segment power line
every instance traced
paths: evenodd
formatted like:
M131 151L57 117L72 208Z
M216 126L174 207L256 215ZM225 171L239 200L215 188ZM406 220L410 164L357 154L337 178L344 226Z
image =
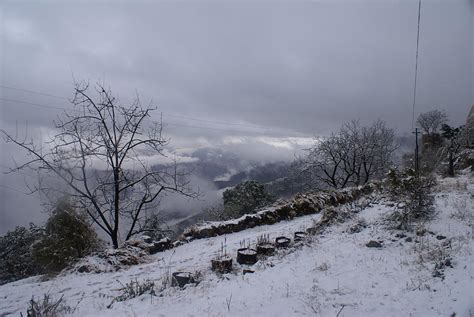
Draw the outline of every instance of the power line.
M417 80L418 63L419 47L420 24L421 12L421 0L419 0L418 11L417 33L416 50L415 71L414 83L413 98L412 119L412 130L414 129L415 115L416 96Z
M245 134L254 133L266 135L270 136L271 135L276 136L275 133L281 133L284 131L277 131L268 129L264 132L265 131L235 130L223 129L217 128L188 125L170 122L170 123L165 122L164 125L169 125L185 127L191 128L204 129L218 131L236 133L241 133ZM12 99L0 97L0 99L5 101L18 103L26 105L46 108L64 110L71 110L66 108L41 104L34 103L28 102ZM202 121L211 123L215 122L208 120L201 120L197 119L198 121ZM266 128L254 126L254 128L264 129ZM280 136L287 136L289 135L284 135L280 134ZM227 123L221 122L222 125ZM296 134L302 135L300 132Z
M25 194L24 192L20 190L6 185L0 184L0 188L4 188L10 190L24 194Z
M0 100L11 102L13 102L27 105L39 107L54 109L65 110L69 110L66 108L55 106L40 104L39 104L28 102L12 99L11 99L0 97Z
M173 114L164 113L163 116L173 118L197 121L200 122L210 123L224 125L228 125L245 127L263 129L269 129L265 127L260 125L243 124L228 122L203 119ZM19 91L35 94L52 97L69 101L69 99L64 97L38 91L19 88L4 85L0 85L1 88L4 88ZM15 100L14 99L0 98L1 100L20 103L27 104L34 106L48 108L64 110L68 110L67 108L44 105ZM277 131L284 133L284 130L272 130Z
M69 99L64 97L51 94L47 93L30 90L19 88L9 86L1 85L0 86L2 88L19 91L36 94L50 97L55 98L66 100L70 100Z

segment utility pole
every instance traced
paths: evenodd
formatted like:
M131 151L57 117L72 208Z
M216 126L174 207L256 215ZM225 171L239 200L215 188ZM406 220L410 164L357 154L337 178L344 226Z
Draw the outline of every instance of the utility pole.
M412 129L414 128L415 122L415 112L416 100L417 84L418 62L419 50L420 30L421 8L421 0L418 0L418 9L417 30L416 47L415 66L414 81L413 94L413 98L412 121ZM420 133L416 127L414 132L416 141L415 152L415 172L417 177L419 174L419 161L418 138L418 134Z
M415 134L415 171L418 176L419 173L419 153L418 138L418 134L420 133L416 127L414 132L411 132Z

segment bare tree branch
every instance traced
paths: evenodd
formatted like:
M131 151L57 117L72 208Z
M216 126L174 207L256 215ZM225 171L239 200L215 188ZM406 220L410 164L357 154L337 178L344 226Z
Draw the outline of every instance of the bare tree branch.
M421 113L417 119L417 125L421 127L425 133L429 134L432 133L436 133L440 127L448 121L448 115L443 111L437 110L433 110L425 113Z
M339 132L323 140L318 140L312 148L308 150L308 154L303 160L303 168L318 183L334 188L343 188L349 185L362 185L366 183L371 179L375 177L381 177L390 164L391 156L397 147L394 143L394 133L392 129L387 128L385 122L379 120L374 122L371 126L366 127L360 125L359 121L352 121L343 125Z
M55 192L69 195L77 205L83 208L95 224L110 236L113 246L117 248L120 240L119 231L125 228L127 240L141 230L136 230L137 226L141 228L142 214L144 210L151 210L155 200L165 192L174 192L194 199L198 195L187 187L187 172L179 171L175 161L159 168L153 167L146 159L156 154L164 156L163 149L167 142L162 136L162 123L156 123L149 127L150 113L157 108L151 107L143 108L138 98L128 107L121 106L110 90L98 83L95 87L95 92L90 90L89 83L75 83L73 103L74 110L63 114L55 123L57 133L41 147L26 137L21 140L17 134L13 135L1 130L6 140L25 150L31 159L15 166L11 171L20 171L26 169L36 170L44 176L54 176L62 182L63 188L57 189L43 185L37 186L34 190L51 193Z

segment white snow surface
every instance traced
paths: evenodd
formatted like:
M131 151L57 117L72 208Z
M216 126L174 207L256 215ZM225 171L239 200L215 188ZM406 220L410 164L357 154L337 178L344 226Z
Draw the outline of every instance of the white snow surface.
M0 286L0 316L26 314L27 305L32 296L40 300L46 292L56 299L63 295L65 303L76 308L72 316L337 316L394 316L458 316L474 316L473 276L472 263L474 202L467 188L472 182L472 176L466 175L461 178L443 180L436 198L436 217L424 224L426 230L434 232L420 236L388 228L384 219L394 208L380 199L345 222L332 226L321 235L312 237L312 240L278 253L252 266L255 273L242 275L242 270L247 267L235 263L235 255L243 240L254 242L261 234L269 234L272 239L283 234L292 238L294 232L309 228L321 215L309 215L271 225L257 227L229 235L193 241L187 244L152 256L152 262L111 273L65 273L44 282L40 277L32 277ZM121 294L121 285L136 279L142 281L147 279L155 281L158 286L166 275L175 271L201 272L201 283L183 288L169 287L157 296L145 295L108 306L113 298ZM227 252L234 257L234 273L219 275L210 270L210 262L225 241ZM445 278L433 277L436 250L442 249L452 260L453 267L444 269ZM368 226L358 233L349 233L348 228L363 218ZM382 241L383 248L369 248L364 245L371 240ZM398 233L405 233L413 242L394 237ZM447 239L437 240L436 235L445 235Z

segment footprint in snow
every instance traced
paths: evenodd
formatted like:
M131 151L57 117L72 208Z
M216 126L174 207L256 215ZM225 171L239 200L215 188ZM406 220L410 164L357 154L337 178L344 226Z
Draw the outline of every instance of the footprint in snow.
M62 290L61 290L57 293L64 293L64 292L72 289L73 288L69 287L67 288L66 288Z
M93 283L88 283L87 286L92 286L97 285L102 283L100 282L95 282Z

